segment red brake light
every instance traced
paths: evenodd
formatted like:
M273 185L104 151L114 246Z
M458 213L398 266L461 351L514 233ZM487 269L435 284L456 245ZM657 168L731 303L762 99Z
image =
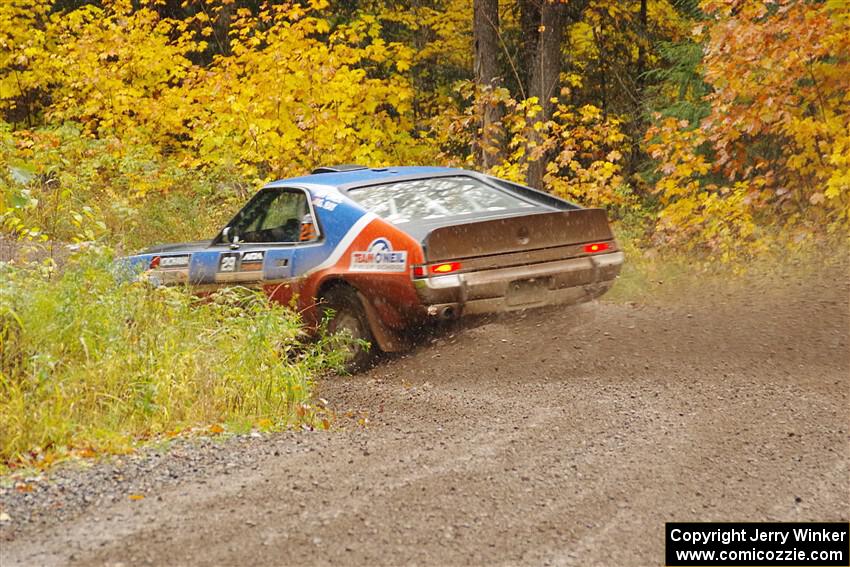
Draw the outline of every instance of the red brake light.
M584 253L595 253L604 251L609 249L609 243L594 243L588 244L584 246Z
M461 268L461 264L458 262L450 262L446 263L442 263L433 265L430 268L430 272L433 274L438 274L442 275L454 272Z
M412 270L412 274L414 278L423 278L429 275L443 275L452 273L461 269L461 262L446 262L430 265L413 265Z
M151 261L149 267L149 269L154 269L158 267L159 267L161 258L159 257L161 256L154 256Z

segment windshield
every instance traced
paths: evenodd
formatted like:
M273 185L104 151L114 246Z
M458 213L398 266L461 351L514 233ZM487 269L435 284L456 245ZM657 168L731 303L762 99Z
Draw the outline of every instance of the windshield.
M486 184L474 178L465 176L458 176L413 180L351 189L348 194L363 206L386 220L395 224L427 219L435 219L490 212L512 211L535 207L534 205L505 191Z

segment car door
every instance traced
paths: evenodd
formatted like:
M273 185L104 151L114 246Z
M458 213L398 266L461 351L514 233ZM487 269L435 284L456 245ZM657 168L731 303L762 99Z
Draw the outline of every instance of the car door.
M226 227L214 245L216 249L214 282L219 285L241 285L266 288L276 300L286 302L291 297L292 285L297 274L295 270L296 252L300 247L313 245L320 241L321 236L315 223L309 197L305 190L298 188L274 187L261 190Z

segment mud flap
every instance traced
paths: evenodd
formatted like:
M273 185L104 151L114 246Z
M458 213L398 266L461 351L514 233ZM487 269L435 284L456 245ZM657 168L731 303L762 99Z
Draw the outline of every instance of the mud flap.
M376 309L367 298L358 290L357 295L363 305L369 325L378 347L385 352L402 352L410 349L412 345L405 337L384 325Z

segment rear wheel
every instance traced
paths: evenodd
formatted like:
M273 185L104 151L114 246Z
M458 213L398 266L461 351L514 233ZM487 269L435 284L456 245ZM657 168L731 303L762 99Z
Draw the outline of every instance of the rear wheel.
M347 370L352 371L362 370L368 366L372 358L372 349L362 344L367 342L371 348L374 341L361 301L354 289L347 286L336 286L324 294L323 315L329 320L328 331L332 334L346 334L352 341L346 346L346 359L345 366Z

